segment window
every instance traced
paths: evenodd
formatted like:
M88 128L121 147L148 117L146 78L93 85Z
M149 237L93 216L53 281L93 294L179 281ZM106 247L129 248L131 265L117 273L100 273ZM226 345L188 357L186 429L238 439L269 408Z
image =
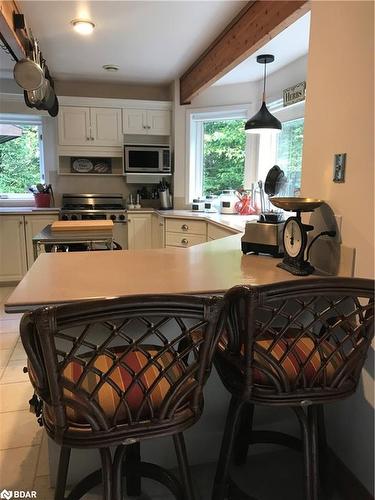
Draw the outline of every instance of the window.
M292 120L283 123L282 131L277 138L276 157L276 163L284 172L287 178L287 191L283 194L286 196L298 196L300 192L301 182L302 156L303 141L304 121L303 117L298 119Z
M240 189L244 187L246 175L247 152L247 141L244 129L247 113L246 109L235 110L234 109L217 111L197 112L190 113L190 161L189 190L189 201L196 197L209 194L219 195L224 189Z
M276 164L283 170L287 178L287 184L280 196L298 196L300 191L304 124L304 101L284 108L281 101L277 101L268 105L271 112L281 121L283 126L281 133L277 135L271 134L247 135L244 130L244 124L250 114L246 106L234 107L213 108L204 110L190 110L187 114L187 127L190 144L188 151L188 175L187 179L188 191L186 202L190 203L196 197L209 194L220 194L223 189L250 189L251 184L259 180L264 181L269 170Z
M13 117L13 121L0 118L0 192L1 198L23 198L28 191L28 187L37 183L44 182L41 135L41 123L38 119L18 120Z
M270 110L282 123L282 131L277 135L260 135L259 140L258 177L264 181L268 171L273 165L277 164L284 172L287 179L287 183L282 194L284 196L298 196L300 191L301 183L302 156L303 144L304 122L304 102L299 103L286 108L281 108L279 102L269 105Z

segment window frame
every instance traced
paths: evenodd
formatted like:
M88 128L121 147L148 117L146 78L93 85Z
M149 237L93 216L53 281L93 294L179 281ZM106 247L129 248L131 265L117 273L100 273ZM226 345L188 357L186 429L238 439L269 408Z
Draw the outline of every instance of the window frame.
M191 204L192 200L197 197L202 195L203 155L203 122L231 119L242 119L247 120L253 111L251 104L237 104L239 105L216 106L201 108L190 108L186 110L186 155L185 200L187 205ZM255 137L246 133L245 154L244 183L245 189L250 188L251 183L255 181L254 170L254 166L257 156L257 141ZM199 164L201 168L196 168Z
M43 142L44 132L44 121L42 116L38 115L28 115L0 113L0 124L10 124L23 126L26 125L33 125L38 127L39 141L39 160L40 178L42 183L46 182L45 157L45 151ZM11 205L17 204L17 202L32 202L34 205L34 197L32 193L8 193L0 192L0 204L4 206L8 204Z
M277 163L277 134L270 135L257 135L258 153L256 164L256 174L257 180L261 179L264 181L267 173L272 166ZM303 118L305 118L305 100L299 102L285 107L283 107L283 100L280 99L267 104L267 106L270 112L283 123Z

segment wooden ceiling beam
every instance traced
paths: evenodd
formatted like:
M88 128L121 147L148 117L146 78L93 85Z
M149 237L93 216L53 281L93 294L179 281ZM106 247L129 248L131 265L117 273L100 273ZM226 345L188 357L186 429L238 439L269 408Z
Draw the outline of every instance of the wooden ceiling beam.
M4 1L0 0L0 32L1 40L14 59L18 60L25 57L25 45L26 37L23 35L22 30L15 30L14 26L13 15L16 14L20 14L20 10L14 0Z
M189 104L192 98L212 84L240 63L299 18L311 9L307 0L257 0L249 2L206 50L180 78L180 104Z

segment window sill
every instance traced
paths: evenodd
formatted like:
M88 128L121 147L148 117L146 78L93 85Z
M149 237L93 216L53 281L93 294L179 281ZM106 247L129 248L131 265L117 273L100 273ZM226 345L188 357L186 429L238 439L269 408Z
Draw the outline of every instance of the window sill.
M2 198L0 194L0 207L35 207L35 201L33 195L24 194L26 195L9 194L11 195L5 195L9 197L6 198Z

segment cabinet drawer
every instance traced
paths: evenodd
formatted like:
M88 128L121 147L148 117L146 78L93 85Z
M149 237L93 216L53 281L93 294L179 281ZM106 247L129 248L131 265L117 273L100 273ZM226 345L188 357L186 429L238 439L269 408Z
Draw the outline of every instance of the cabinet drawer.
M206 235L187 234L185 235L180 233L166 232L166 246L188 247L206 242Z
M186 219L166 219L166 229L167 231L190 234L202 235L206 236L206 221L201 221Z
M212 239L218 239L226 237L231 235L236 234L236 231L231 231L227 229L223 228L220 227L210 223L208 224L207 233L208 237Z

